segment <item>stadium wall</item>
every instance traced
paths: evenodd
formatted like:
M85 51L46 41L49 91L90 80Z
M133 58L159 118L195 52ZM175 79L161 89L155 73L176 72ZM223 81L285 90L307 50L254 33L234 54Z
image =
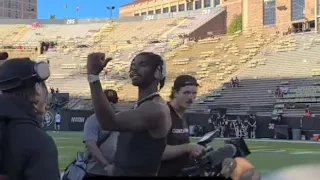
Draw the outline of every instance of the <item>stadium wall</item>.
M226 18L227 14L226 11L223 11L223 12L213 18L206 23L201 26L191 33L190 32L189 38L192 39L202 39L208 37L208 32L213 32L211 33L216 35L221 34L225 34L227 30L226 22Z
M186 11L187 7L187 1L183 0L138 0L133 3L130 3L121 7L120 8L120 17L133 16L141 16L141 14L146 13L145 15L151 15L147 13L152 10L154 14L158 8L159 9L161 10L161 14L163 14L164 10L163 9L168 7L168 13L171 13L171 6L175 6L177 10L178 13L179 9L179 5L180 5L184 4L184 8ZM241 14L242 10L242 0L230 0L226 1L224 0L218 1L214 0L210 0L210 4L204 5L209 1L201 0L201 7L196 6L196 1L193 1L192 6L193 6L193 10L210 8L214 7L219 6L225 7L227 11L227 25L230 25L234 16L237 15Z
M243 30L276 30L282 32L286 32L290 26L292 28L292 24L302 22L306 20L311 21L315 21L315 13L316 7L315 0L306 0L302 1L294 0L221 0L219 1L211 1L210 7L220 6L225 8L227 12L227 26L230 25L235 15L239 15L242 14L243 20ZM187 1L183 0L137 0L136 2L125 5L120 8L120 17L129 16L141 16L141 13L145 12L147 16L149 10L154 12L158 9L162 14L164 8L168 7L170 12L170 7L175 5L178 9L180 4L184 4L186 5ZM274 23L266 22L270 18L274 19ZM202 0L202 5L201 9L208 8L204 6L204 0ZM299 13L304 15L300 18L295 17L300 15ZM196 1L193 1L194 5Z
M292 0L242 0L243 12L242 10L243 18L243 27L244 31L252 29L263 29L261 28L268 29L273 28L281 32L286 32L288 29L294 23L304 22L306 20L311 21L315 20L315 0L305 0L304 5L297 4L298 1ZM273 19L272 15L267 16L269 14L265 11L274 11L275 23L269 23L265 21ZM300 14L304 13L304 18L296 18L297 14L299 14L300 10ZM267 4L274 2L275 4L270 5L268 10L267 9ZM294 8L297 11L293 12ZM295 21L294 19L299 19Z

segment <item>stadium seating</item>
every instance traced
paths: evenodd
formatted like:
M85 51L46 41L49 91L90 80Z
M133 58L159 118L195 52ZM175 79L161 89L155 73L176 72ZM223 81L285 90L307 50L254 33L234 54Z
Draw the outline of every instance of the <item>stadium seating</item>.
M245 68L235 73L240 80L240 87L236 88L231 88L229 82L225 81L226 82L220 89L216 89L218 93L213 93L191 107L189 112L200 111L207 112L208 107L215 108L213 107L223 106L228 108L228 113L241 114L246 114L251 111L258 112L259 115L285 114L287 116L292 116L303 115L306 104L311 104L311 107L317 111L318 93L319 86L318 71L318 58L320 53L317 49L319 48L319 36L312 33L306 33L302 34L295 34L283 37L268 46L257 56L247 63ZM286 93L281 97L275 97L274 91L278 85Z
M104 24L100 23L94 23L90 24L86 24L68 25L43 25L40 27L35 28L30 25L27 25L28 30L20 39L21 42L24 42L29 45L38 46L39 42L44 41L67 42L69 41L74 42L82 43L83 41L87 44L92 44L93 40L92 35L96 33Z
M167 32L162 35L161 37L163 38L172 37L180 35L186 35L191 33L197 29L202 25L216 16L225 10L224 8L217 7L217 8L201 10L202 11L190 11L190 12L188 17L180 17L181 21L174 27ZM213 32L216 33L222 33L220 32Z
M0 45L5 46L12 45L13 42L18 41L21 36L25 33L27 29L26 30L26 25L0 25Z
M43 26L35 28L29 25L23 27L24 31L16 42L16 46L21 45L26 48L20 51L15 51L19 57L29 47L31 48L38 47L40 41L53 41L58 43L54 50L50 50L44 54L35 58L40 61L49 61L52 74L48 82L48 87L60 88L60 92L68 92L72 95L81 96L89 96L89 89L86 77L86 58L89 53L95 51L109 52L107 53L115 58L101 74L102 83L105 88L112 88L118 90L121 99L129 101L137 99L137 89L133 87L128 79L128 69L133 56L142 51L151 51L162 55L167 62L168 77L165 86L161 92L163 96L167 98L169 96L174 78L181 74L188 73L197 76L201 84L200 95L205 95L220 85L221 81L226 79L234 72L245 67L248 61L260 52L261 48L272 42L276 37L272 35L252 32L245 35L237 34L230 36L213 37L197 41L199 42L188 41L178 37L182 34L187 34L192 32L224 10L218 7L210 10L202 10L190 11L188 15L181 14L175 17L165 17L155 20L152 16L148 16L142 21L104 21L107 23L96 23L98 22L72 25L60 25L44 24ZM35 52L31 51L29 56L38 56ZM88 45L83 48L78 45Z
M228 77L237 70L242 68L246 62L259 53L260 49L274 40L274 36L270 36L254 33L243 35L238 34L231 36L226 36L204 39L197 42L190 42L178 48L173 55L171 51L168 56L174 56L168 60L167 64L169 71L169 76L174 78L180 74L186 73L195 75L201 81L200 95L208 93L219 86L221 81Z

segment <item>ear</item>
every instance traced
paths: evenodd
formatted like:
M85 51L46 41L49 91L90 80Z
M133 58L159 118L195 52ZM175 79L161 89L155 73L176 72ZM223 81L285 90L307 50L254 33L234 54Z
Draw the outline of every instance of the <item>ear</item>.
M175 89L173 89L173 93L174 97L178 97L177 96L179 93L179 91Z

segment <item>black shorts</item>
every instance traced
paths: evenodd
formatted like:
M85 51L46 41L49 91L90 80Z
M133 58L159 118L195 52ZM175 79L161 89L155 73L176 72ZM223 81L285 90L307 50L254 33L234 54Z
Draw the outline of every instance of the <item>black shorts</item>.
M56 125L60 125L60 122L56 122Z

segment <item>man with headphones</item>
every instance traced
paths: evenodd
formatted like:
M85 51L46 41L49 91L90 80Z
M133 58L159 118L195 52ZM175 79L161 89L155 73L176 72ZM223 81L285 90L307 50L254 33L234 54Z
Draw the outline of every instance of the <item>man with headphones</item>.
M0 67L0 90L2 93L0 96L0 143L0 171L0 175L5 176L11 180L16 180L20 179L29 180L59 180L60 176L58 164L58 155L57 148L53 140L41 127L40 116L45 114L47 107L48 92L46 87L45 80L49 78L50 74L49 65L44 62L38 62L32 61L28 58L22 58L20 59L13 59L5 61Z
M149 52L143 52L135 56L131 64L129 73L133 85L138 87L138 100L132 109L127 111L121 112L116 114L113 109L109 101L105 97L99 79L99 75L102 70L112 58L105 58L105 53L93 53L89 55L87 63L88 79L90 85L92 100L95 112L101 126L104 130L115 131L120 131L114 161L114 167L113 176L156 176L159 168L162 155L166 146L166 137L171 127L171 122L170 111L164 100L160 96L158 92L159 90L158 86L160 85L160 90L164 85L166 73L165 63L159 55Z

